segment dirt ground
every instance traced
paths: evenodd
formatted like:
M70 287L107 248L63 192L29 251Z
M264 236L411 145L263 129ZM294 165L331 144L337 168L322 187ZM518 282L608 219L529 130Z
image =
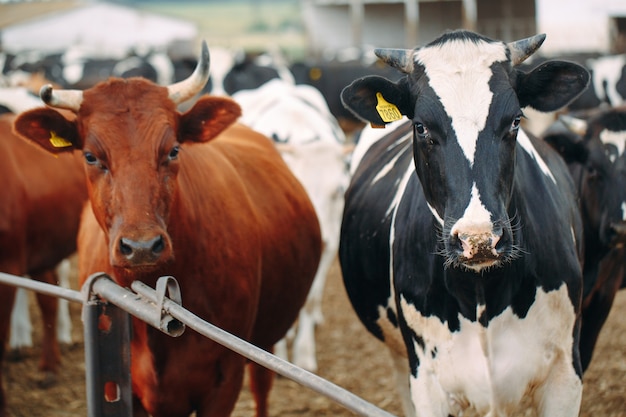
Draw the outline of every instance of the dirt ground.
M368 334L357 319L346 296L336 262L327 281L324 303L325 323L319 327L317 334L318 345L319 375L393 414L401 416L401 408L394 391L392 376L388 366L388 356L382 344ZM5 386L11 417L49 417L86 416L84 355L79 305L71 305L75 344L63 347L63 366L56 385L46 388L41 387L42 376L37 369L39 346L23 351L23 359L18 361L5 361L3 369ZM610 317L600 337L593 361L584 379L584 392L581 417L626 417L626 311L626 291L622 291L618 296ZM324 397L281 376L277 379L271 396L270 410L271 416L282 417L325 416L343 417L355 415ZM234 413L233 417L252 417L254 406L249 392L244 387ZM34 339L39 341L39 329L36 321ZM35 317L38 313L36 309L31 309Z

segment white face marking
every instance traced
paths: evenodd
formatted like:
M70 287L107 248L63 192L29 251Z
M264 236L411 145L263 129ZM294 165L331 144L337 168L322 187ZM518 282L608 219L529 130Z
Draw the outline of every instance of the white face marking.
M483 234L492 232L491 214L482 203L481 200L480 195L475 183L473 183L470 201L462 217L455 223L451 229L450 234L453 235L460 233Z
M621 131L617 132L605 129L600 132L599 137L602 143L606 145L609 144L614 145L618 151L618 155L611 155L610 159L613 164L617 158L621 157L624 153L626 146L626 131Z
M540 390L544 387L557 390L572 402L571 407L575 407L580 398L582 386L572 366L573 328L576 316L568 295L567 287L564 283L558 290L547 293L538 288L535 302L524 319L517 317L509 307L485 327L460 317L460 331L451 333L446 324L435 317L423 317L413 306L401 297L401 309L409 325L423 340L426 348L415 347L420 363L417 378L411 377L412 398L418 410L439 410L431 415L445 415L472 408L482 415L504 410L513 411L532 388ZM538 402L552 400L545 398L535 398ZM432 353L435 349L436 353L434 359Z
M549 168L545 162L535 148L529 138L523 130L519 130L517 138L518 143L529 155L533 157L537 163L542 172L552 180L556 184L557 182Z
M457 136L460 145L468 161L473 164L478 133L484 128L488 116L493 94L490 90L488 83L492 75L491 65L495 62L506 60L505 48L503 44L482 42L478 44L456 40L447 42L443 45L419 49L413 57L416 63L424 66L430 85L439 98L446 112L452 120L452 126Z

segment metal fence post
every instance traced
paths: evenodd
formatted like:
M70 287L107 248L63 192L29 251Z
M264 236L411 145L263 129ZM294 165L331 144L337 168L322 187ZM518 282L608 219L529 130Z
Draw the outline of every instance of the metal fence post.
M90 276L83 289L88 288L89 294L82 293L89 298L84 301L82 316L84 328L86 379L86 389L88 412L88 417L132 417L132 391L130 371L130 336L131 328L130 315L120 308L92 294L91 285L95 280L107 276L101 275Z

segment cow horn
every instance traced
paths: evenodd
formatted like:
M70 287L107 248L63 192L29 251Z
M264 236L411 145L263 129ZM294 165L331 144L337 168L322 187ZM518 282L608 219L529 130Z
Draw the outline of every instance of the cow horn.
M204 88L209 78L210 57L206 41L203 40L201 56L193 73L186 79L168 86L169 97L174 103L179 104L191 98Z
M530 56L540 47L546 38L546 34L540 34L531 37L508 43L507 45L511 54L511 61L514 66L519 64L526 60Z
M413 50L409 49L400 49L386 48L384 49L375 49L375 54L384 62L388 65L399 70L404 73L410 74L414 68L413 57Z
M41 87L39 95L42 100L49 106L59 108L67 109L76 112L79 110L83 99L83 92L80 90L54 90L52 84L48 84Z
M583 119L578 118L568 115L560 115L559 119L563 124L569 130L573 133L577 134L580 136L584 136L586 132L588 127L588 123Z

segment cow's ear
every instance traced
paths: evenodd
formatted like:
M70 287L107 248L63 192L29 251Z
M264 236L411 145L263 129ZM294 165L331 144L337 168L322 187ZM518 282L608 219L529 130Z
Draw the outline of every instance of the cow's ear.
M578 163L585 164L588 158L589 153L584 144L582 137L574 133L565 131L561 132L549 132L543 136L543 140L545 141L559 153L567 163Z
M38 108L20 114L14 122L13 129L16 134L39 145L47 151L54 154L58 154L64 152L71 152L76 149L80 149L81 145L75 121L69 120L56 110L48 108Z
M341 99L344 106L352 112L359 118L376 126L382 126L395 120L399 120L404 115L410 118L413 118L413 109L410 105L409 87L406 84L406 77L395 83L385 78L378 76L367 76L354 81L348 86L344 88L341 94Z
M241 107L233 100L228 98L205 96L198 100L195 105L181 116L180 130L179 135L181 142L205 142L214 138L231 125L241 116Z
M573 100L587 88L590 77L589 72L580 65L565 61L548 61L528 73L518 72L516 89L521 108L528 106L542 112L550 112L555 111L565 106Z

